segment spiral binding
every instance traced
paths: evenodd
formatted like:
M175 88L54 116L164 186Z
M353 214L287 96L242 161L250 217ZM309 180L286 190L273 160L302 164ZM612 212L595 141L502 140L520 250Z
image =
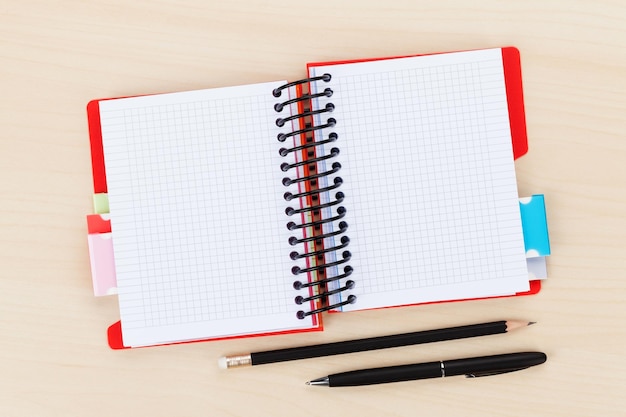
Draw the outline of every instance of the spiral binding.
M356 302L356 296L351 294L343 301L330 305L327 297L352 289L355 284L353 280L347 279L342 287L329 290L327 284L349 277L354 270L350 265L344 265L343 273L329 278L324 278L327 269L345 264L351 260L351 253L346 249L330 263L326 259L326 255L339 252L349 245L350 240L345 234L349 225L343 219L346 213L345 207L341 205L345 197L342 191L336 191L332 200L322 204L315 203L301 208L286 207L285 213L289 216L307 213L312 214L311 221L305 222L299 224L293 221L287 222L287 228L292 231L310 228L314 231L312 235L305 238L289 237L290 246L304 245L311 242L314 250L300 252L295 250L290 253L291 260L315 258L316 262L309 262L310 267L302 268L295 266L291 269L294 276L304 274L315 273L322 277L309 282L294 281L293 286L296 290L314 287L318 291L307 297L297 296L294 301L298 306L311 301L321 302L321 307L309 311L299 310L296 315L299 319ZM335 105L329 102L321 109L311 111L310 100L321 97L331 97L333 93L332 89L326 88L318 93L304 93L274 105L275 112L280 112L286 107L299 103L302 110L293 115L276 119L276 126L283 127L289 122L299 122L302 128L278 134L277 141L284 142L291 137L305 137L300 145L289 148L281 148L278 153L284 158L295 152L306 151L308 156L299 162L281 164L280 168L284 173L300 167L309 166L314 173L309 172L303 176L283 179L284 186L307 182L307 191L297 193L285 192L284 199L288 202L295 199L308 198L318 202L320 194L328 194L342 185L343 181L340 177L335 177L332 184L322 187L318 187L318 180L337 173L341 168L340 162L332 162L329 170L322 172L317 171L318 162L331 160L339 155L339 149L333 146L328 154L318 155L321 150L321 146L335 142L339 138L335 132L329 133L327 139L314 140L314 132L319 130L333 128L337 122L334 118L330 117L323 123L314 126L310 121L312 117L334 112ZM272 91L275 98L281 97L282 91L298 85L307 85L314 82L329 82L332 77L327 73L320 76L303 79L285 84ZM322 243L324 239L341 235L339 243L329 247L323 247ZM338 229L324 233L323 226L338 221ZM326 218L320 216L321 210L334 208L335 214Z

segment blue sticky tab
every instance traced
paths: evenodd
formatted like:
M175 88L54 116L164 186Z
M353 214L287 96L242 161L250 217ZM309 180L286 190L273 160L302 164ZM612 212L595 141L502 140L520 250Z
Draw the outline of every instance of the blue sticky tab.
M533 195L532 197L526 198L520 198L520 208L525 247L528 258L537 257L541 257L550 255L550 249L544 195Z

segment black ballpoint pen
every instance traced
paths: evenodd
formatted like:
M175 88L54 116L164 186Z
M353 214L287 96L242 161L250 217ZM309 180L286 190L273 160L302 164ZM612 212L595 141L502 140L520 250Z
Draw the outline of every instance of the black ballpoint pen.
M327 386L331 387L368 385L424 379L464 375L469 378L500 374L520 370L544 363L547 359L545 353L539 352L521 352L513 353L424 363L358 370L335 374L307 382L307 385Z

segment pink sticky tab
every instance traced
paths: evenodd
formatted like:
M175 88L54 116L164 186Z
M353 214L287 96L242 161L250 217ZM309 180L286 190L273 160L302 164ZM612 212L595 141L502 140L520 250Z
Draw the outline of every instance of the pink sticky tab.
M111 237L111 233L97 233L88 235L88 242L92 275L93 287L95 296L101 296L117 294L117 286L114 261L113 246Z

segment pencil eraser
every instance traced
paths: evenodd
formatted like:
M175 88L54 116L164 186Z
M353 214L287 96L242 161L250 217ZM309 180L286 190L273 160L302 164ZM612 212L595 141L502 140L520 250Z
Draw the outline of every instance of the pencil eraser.
M227 360L226 357L220 357L218 360L218 367L221 369L226 369L228 368L227 364Z

